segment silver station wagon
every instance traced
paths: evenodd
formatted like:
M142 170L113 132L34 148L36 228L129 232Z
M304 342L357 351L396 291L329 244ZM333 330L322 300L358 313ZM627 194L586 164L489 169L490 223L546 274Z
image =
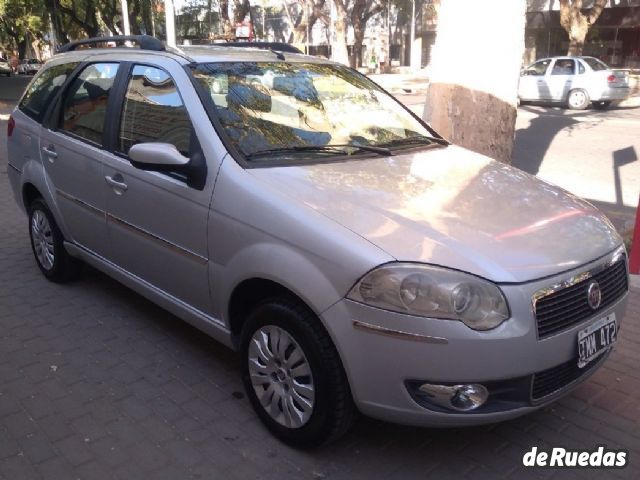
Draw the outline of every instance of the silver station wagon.
M166 49L153 37L130 37L139 47L98 48L103 38L67 44L34 78L8 123L9 175L17 202L27 211L31 244L38 267L52 282L72 279L81 261L91 264L239 352L247 395L264 424L281 440L302 448L333 440L349 428L357 412L398 423L427 426L465 426L507 420L533 411L566 394L600 367L614 346L624 312L628 288L627 257L620 238L606 218L587 202L516 169L449 143L377 85L353 70L327 60L276 50L218 46Z

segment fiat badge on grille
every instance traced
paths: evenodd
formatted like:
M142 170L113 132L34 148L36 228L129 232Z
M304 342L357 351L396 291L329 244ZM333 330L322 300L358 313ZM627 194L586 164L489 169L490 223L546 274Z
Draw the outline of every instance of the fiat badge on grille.
M592 281L589 285L587 291L587 298L589 306L592 310L596 310L600 305L602 296L600 287L597 281Z

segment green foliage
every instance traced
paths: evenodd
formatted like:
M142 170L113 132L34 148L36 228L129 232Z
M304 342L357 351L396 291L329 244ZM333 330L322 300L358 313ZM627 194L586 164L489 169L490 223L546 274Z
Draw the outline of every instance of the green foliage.
M42 39L43 33L46 29L45 19L46 17L46 11L43 0L0 0L0 42L6 47L13 49L18 49L28 41L38 39Z

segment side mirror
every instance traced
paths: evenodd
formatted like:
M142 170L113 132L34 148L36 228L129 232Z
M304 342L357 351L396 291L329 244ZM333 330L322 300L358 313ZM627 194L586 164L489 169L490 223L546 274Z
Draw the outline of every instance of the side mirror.
M142 168L147 167L161 169L165 169L173 167L179 167L187 165L190 160L179 152L174 145L168 143L152 142L147 142L134 145L130 148L128 154L132 162L140 164Z

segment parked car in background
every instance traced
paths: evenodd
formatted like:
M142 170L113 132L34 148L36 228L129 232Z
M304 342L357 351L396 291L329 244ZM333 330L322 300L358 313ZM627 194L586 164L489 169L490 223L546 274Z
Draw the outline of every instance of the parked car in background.
M299 447L317 445L345 433L358 411L385 420L421 426L460 426L502 421L532 412L567 394L601 367L614 346L628 297L628 267L623 242L609 221L589 203L510 166L449 143L371 80L346 66L315 57L286 52L217 46L166 50L157 38L135 37L142 48L75 49L98 40L83 40L62 48L31 83L8 122L8 175L17 203L25 210L34 259L44 276L53 281L69 280L82 260L102 270L240 353L245 392L261 420L279 439Z
M626 99L629 94L629 86L628 77L625 72L611 70L606 64L595 57L557 57L540 59L522 70L519 85L518 94L520 101L534 101L560 103L571 109L585 109L591 104L597 108L607 108L613 101Z
M42 62L36 59L23 59L20 63L17 68L17 74L34 74L38 72L42 66Z
M10 76L12 73L12 68L10 64L8 59L1 57L0 58L0 74L3 75Z

